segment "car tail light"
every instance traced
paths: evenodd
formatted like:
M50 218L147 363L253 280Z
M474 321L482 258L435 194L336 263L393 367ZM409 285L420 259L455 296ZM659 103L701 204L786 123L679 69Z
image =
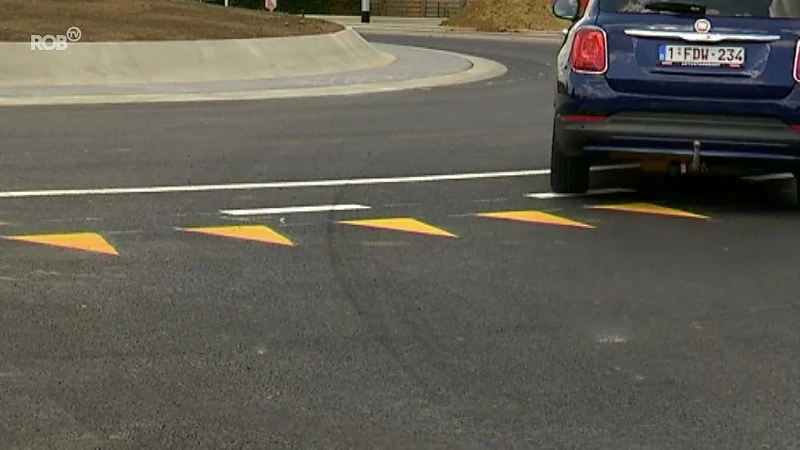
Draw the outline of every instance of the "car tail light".
M581 73L602 74L606 72L608 64L607 41L606 34L602 29L594 27L586 27L579 30L575 35L571 49L572 70Z
M800 40L798 40L796 46L794 62L793 73L794 78L795 82L800 83Z

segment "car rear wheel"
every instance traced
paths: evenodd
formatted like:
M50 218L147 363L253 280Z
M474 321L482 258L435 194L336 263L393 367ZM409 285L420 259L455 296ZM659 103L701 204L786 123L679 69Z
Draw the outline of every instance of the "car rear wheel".
M799 209L800 207L800 170L793 170L792 174L795 180L796 186L796 197L797 195L796 205Z
M589 186L590 164L587 158L568 156L564 153L560 143L553 137L551 151L551 167L550 178L551 188L555 193L572 194L582 194L588 191Z

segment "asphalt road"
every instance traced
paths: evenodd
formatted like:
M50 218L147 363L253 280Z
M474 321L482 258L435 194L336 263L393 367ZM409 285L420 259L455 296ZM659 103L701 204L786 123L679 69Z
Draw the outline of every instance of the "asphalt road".
M793 180L659 183L648 190L569 198L549 197L546 171L441 179L437 175L547 169L554 46L548 44L375 36L374 40L467 52L501 61L510 68L503 78L467 86L346 98L175 105L0 109L0 235L93 248L90 253L11 239L0 242L0 443L3 448L611 448L791 448L800 438L797 381L800 367L798 218ZM230 210L334 204L361 205L349 211L232 215ZM594 188L638 188L624 171L597 171ZM204 185L201 191L159 189L158 186ZM156 186L149 192L97 190ZM404 227L412 233L373 227Z

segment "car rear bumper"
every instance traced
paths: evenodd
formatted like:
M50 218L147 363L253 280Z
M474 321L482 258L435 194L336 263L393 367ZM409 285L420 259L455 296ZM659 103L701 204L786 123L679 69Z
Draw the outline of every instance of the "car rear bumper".
M555 114L554 137L567 155L596 157L603 160L613 155L623 157L663 157L685 160L693 158L697 153L702 160L723 160L748 164L773 165L800 163L800 129L796 130L780 120L760 117L634 112L622 112L607 116L587 116L575 114Z

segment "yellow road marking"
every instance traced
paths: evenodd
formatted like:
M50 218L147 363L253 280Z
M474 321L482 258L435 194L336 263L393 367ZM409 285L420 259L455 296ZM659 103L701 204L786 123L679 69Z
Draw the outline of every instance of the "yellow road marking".
M596 227L587 224L544 212L533 210L522 210L518 211L510 211L494 212L478 213L477 216L484 217L533 223L562 226L567 226L581 228L592 229Z
M112 246L98 233L85 233L51 234L12 236L5 237L5 239L45 245L104 254L115 256L119 256L117 250Z
M291 240L266 226L260 225L243 225L241 226L224 226L212 227L184 228L181 230L189 232L215 236L267 243L288 246L294 246Z
M366 219L360 220L340 221L339 223L343 224L359 226L396 231L400 231L437 236L456 238L456 235L441 229L412 218L386 218L382 219Z
M680 217L700 219L709 219L709 217L702 215L676 209L670 208L648 203L632 203L628 204L606 205L596 205L591 207L594 209L611 210L629 212L658 215Z

